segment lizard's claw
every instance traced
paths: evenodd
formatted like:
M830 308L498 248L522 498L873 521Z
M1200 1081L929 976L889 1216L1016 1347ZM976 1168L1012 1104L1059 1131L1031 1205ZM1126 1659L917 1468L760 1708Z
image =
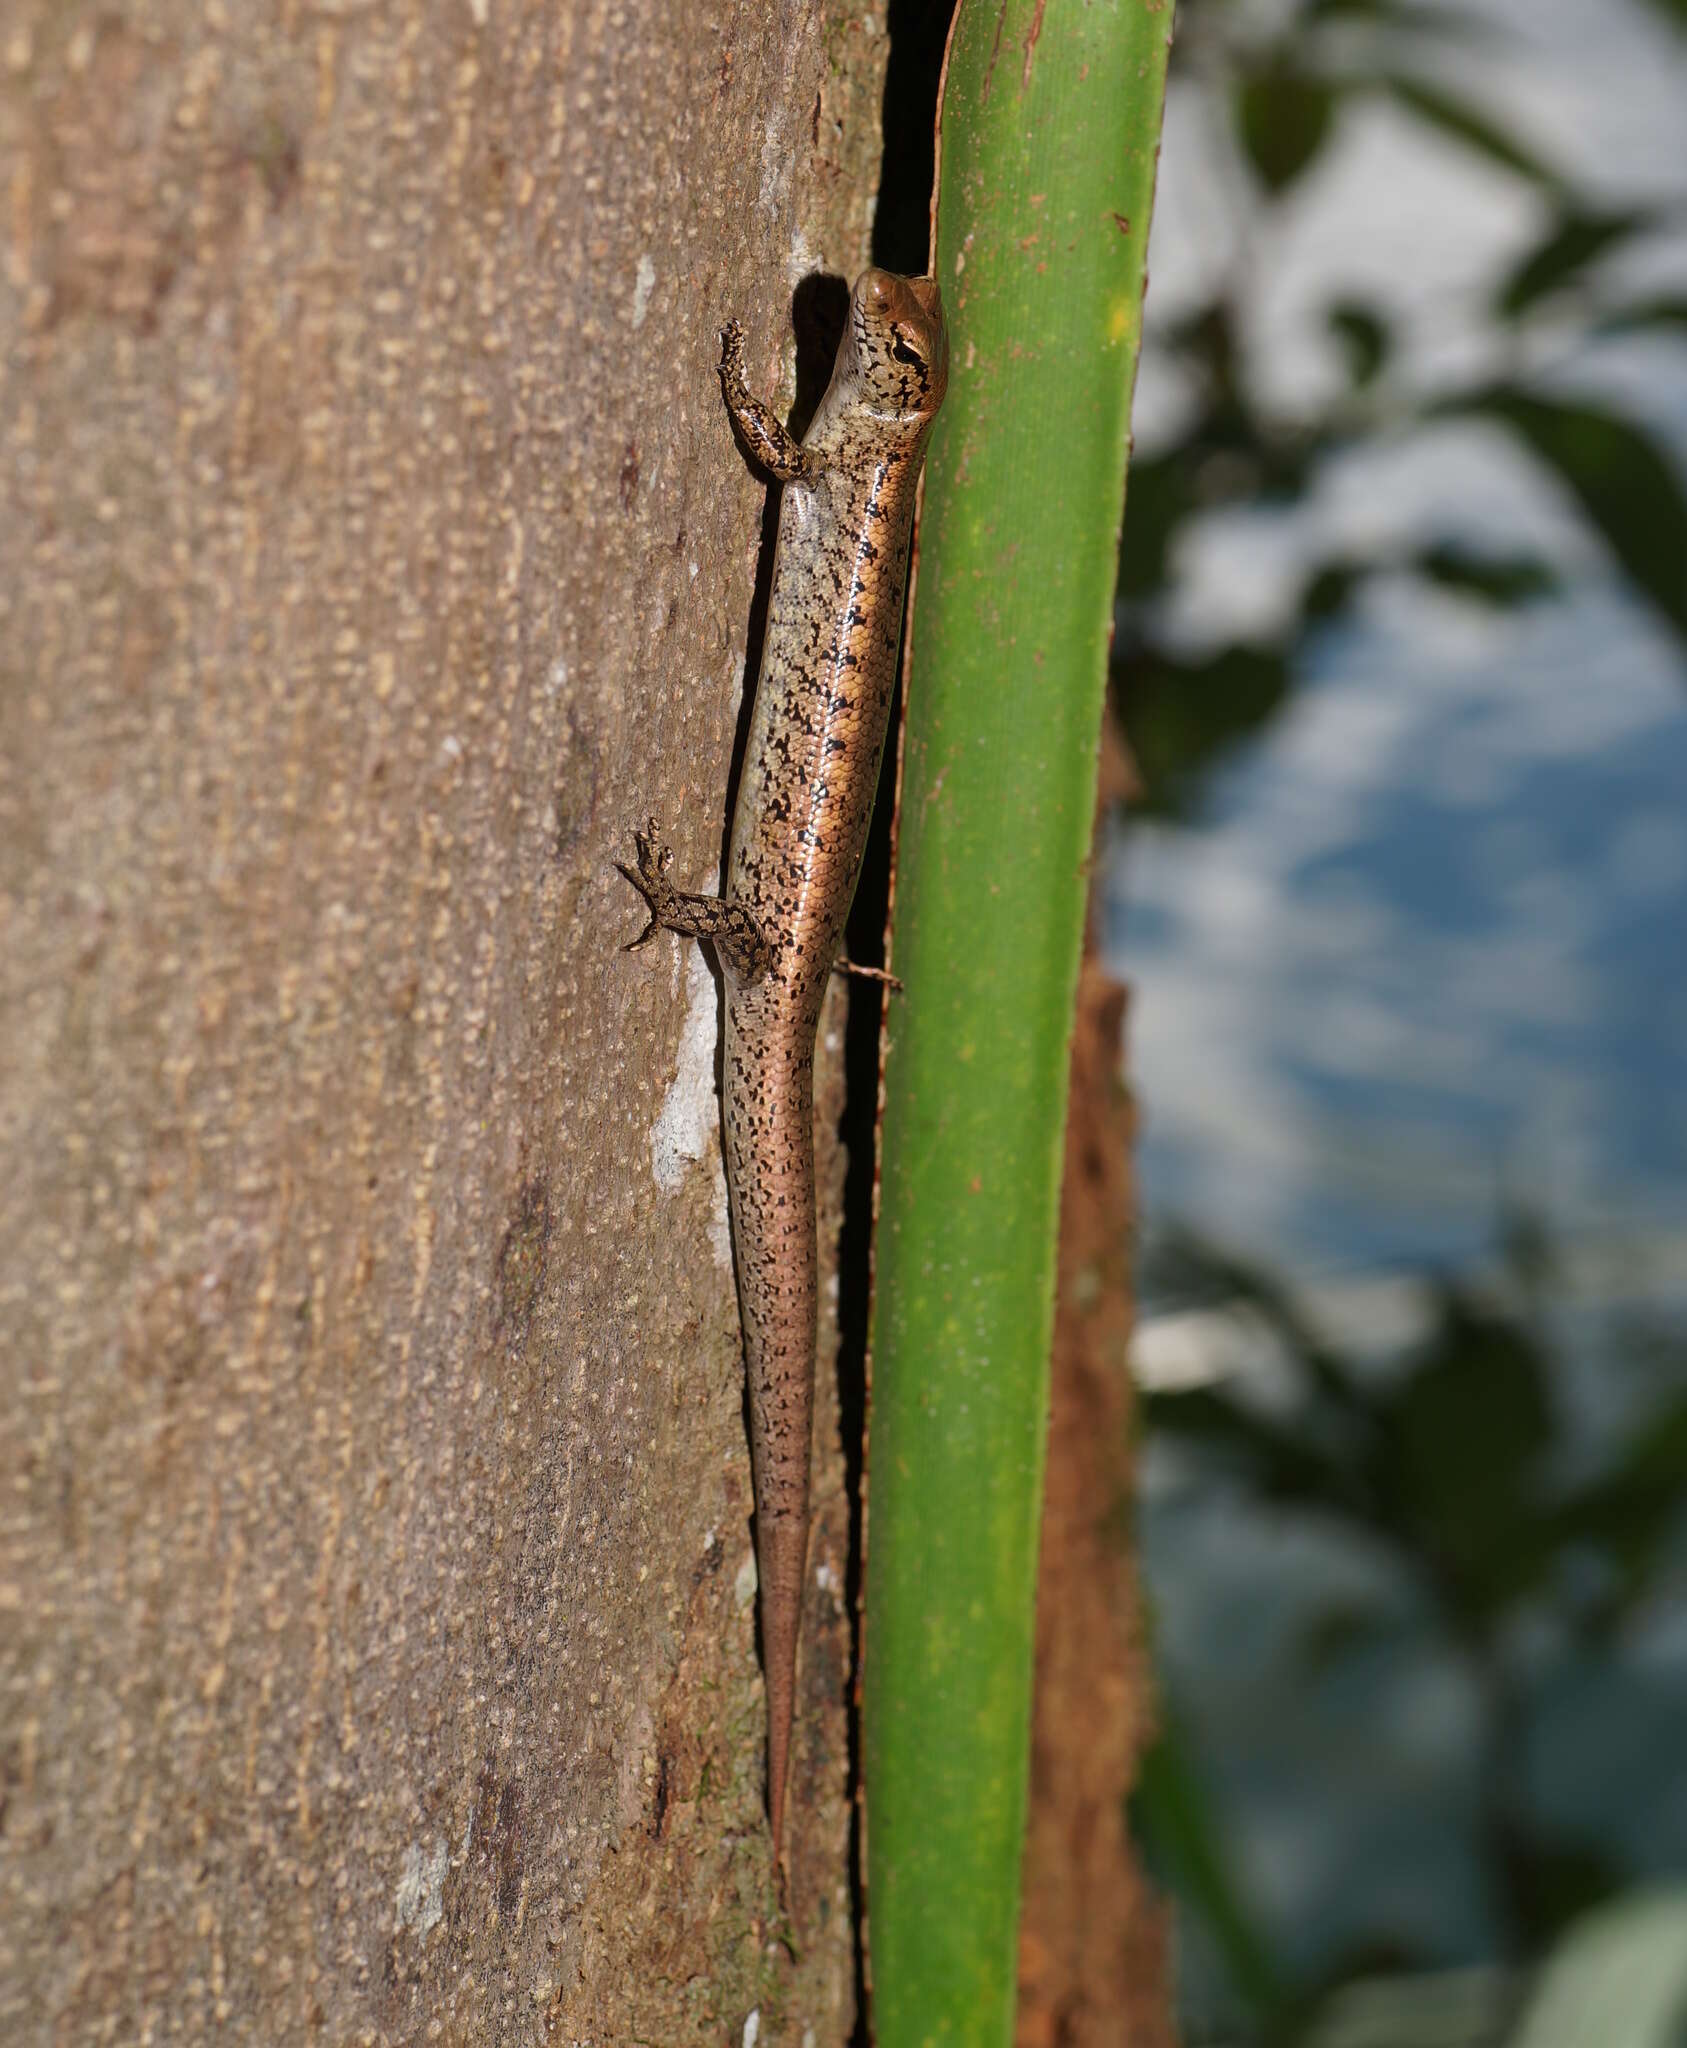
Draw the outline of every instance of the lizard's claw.
M628 951L637 950L647 945L663 927L659 909L660 899L667 893L666 875L673 858L671 847L661 843L659 821L651 815L645 832L634 832L638 866L617 862L618 871L641 892L651 912L650 919L641 934L622 949Z
M630 952L643 949L662 928L658 920L652 915L638 937L624 945L621 950ZM636 880L632 870L623 864L619 864L621 868L621 872L630 879Z
M661 829L655 815L647 819L647 830L642 833L635 831L635 843L638 854L639 881L648 890L658 888L672 864L673 856L672 849L661 841Z

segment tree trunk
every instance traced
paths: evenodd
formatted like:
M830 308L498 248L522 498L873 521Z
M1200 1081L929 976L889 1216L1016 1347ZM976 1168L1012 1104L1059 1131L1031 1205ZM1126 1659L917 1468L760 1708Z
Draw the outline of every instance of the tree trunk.
M5 1506L0 1546L0 2032L7 2041L737 2042L753 2009L763 2042L841 2043L852 2021L846 1786L845 1516L833 1400L822 1408L786 1915L769 1875L741 1366L714 1117L715 984L672 939L625 959L642 907L611 867L647 810L663 819L689 887L717 873L764 494L735 449L713 375L721 322L743 317L762 382L788 381L792 285L865 259L878 160L883 12L669 0L11 0L0 23L0 718L0 1107Z

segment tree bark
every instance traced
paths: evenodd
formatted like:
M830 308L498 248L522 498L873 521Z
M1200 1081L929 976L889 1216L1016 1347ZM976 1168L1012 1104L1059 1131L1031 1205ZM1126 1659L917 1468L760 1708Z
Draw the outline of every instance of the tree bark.
M689 887L710 885L720 858L764 493L734 448L713 373L720 324L741 316L763 381L788 376L793 284L865 260L879 150L882 12L667 0L13 0L0 24L0 718L0 1130L5 1503L0 1533L0 2032L8 2041L713 2042L842 2042L852 2021L846 1786L846 1522L832 1398L822 1407L786 1913L769 1870L741 1367L714 1114L715 984L672 940L623 959L642 909L611 866L647 810L663 819Z

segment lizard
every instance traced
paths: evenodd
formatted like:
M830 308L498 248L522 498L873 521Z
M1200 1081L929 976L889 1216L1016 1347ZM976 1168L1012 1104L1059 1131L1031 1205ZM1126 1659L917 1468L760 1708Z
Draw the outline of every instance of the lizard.
M860 874L896 677L911 531L925 446L948 382L948 343L938 283L869 267L855 283L830 383L800 442L746 383L741 326L724 328L719 375L727 408L753 461L783 486L765 639L730 842L724 896L682 893L668 879L673 857L655 817L635 836L636 865L618 864L646 899L650 922L627 950L647 945L662 929L711 941L726 985L721 1122L747 1377L766 1697L768 1811L776 1867L780 1861L806 1552L817 1289L812 1067L820 1007Z

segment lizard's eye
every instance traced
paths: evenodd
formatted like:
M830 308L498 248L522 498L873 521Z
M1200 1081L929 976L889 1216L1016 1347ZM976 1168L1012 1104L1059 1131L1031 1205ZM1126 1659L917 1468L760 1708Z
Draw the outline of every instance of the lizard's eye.
M899 326L892 328L891 353L896 360L915 367L925 367L926 358L913 342L908 330Z

